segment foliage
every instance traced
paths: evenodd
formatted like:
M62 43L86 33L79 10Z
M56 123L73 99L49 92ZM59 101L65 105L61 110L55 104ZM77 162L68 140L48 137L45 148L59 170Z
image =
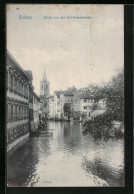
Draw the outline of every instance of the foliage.
M113 113L111 114L116 114L118 120L123 121L123 116L124 108L123 110L124 92L124 82L123 78L124 78L123 74L123 70L121 70L117 75L112 78L112 80L103 86L99 87L98 88L95 92L94 94L97 100L98 99L102 97L105 97L106 99L107 110L108 110Z
M123 137L123 133L122 133L121 129L115 130L114 127L114 123L116 120L118 115L115 114L110 111L107 111L101 115L99 115L92 119L87 121L84 123L85 129L83 132L83 134L85 134L90 133L95 139L99 139L104 138L102 139L108 140L109 138L113 138L113 137L118 139Z
M117 75L112 78L112 80L103 86L99 87L96 87L96 90L94 90L94 94L96 97L96 99L98 99L102 97L105 97L106 99L107 110L104 114L97 116L89 121L86 121L84 125L85 125L85 129L83 133L85 134L90 133L95 138L99 138L100 140L103 136L104 139L108 139L113 137L113 136L117 138L122 138L123 136L121 129L112 131L113 129L113 122L117 121L117 120L122 122L124 113L123 107L124 87L123 74L123 70L121 70Z
M124 93L124 86L123 75L123 71L119 72L117 76L115 76L109 84L108 90L106 92L107 102L107 106L108 110L112 111L113 113L117 114L117 119L123 121L123 116L124 108L123 110L124 105L123 107Z

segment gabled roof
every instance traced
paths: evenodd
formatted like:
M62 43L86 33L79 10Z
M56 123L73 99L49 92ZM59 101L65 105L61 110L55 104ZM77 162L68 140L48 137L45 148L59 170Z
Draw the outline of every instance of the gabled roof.
M61 91L54 91L55 95L59 98L61 93Z
M54 99L54 96L50 95L48 95L44 98L49 99Z
M95 97L93 95L81 94L80 97L82 99L94 99Z

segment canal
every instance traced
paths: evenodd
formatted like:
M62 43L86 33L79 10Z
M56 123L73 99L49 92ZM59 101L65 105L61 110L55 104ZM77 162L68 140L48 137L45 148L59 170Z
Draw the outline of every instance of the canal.
M81 186L96 186L94 187L103 186L124 186L124 140L118 140L114 141L110 140L106 142L101 140L94 140L89 134L85 136L82 133L83 129L81 123L67 122L48 122L49 129L52 129L53 133L53 137L31 137L26 140L25 144L21 145L16 149L12 150L8 153L7 160L7 182L8 186L31 187L46 187L57 186L62 187Z

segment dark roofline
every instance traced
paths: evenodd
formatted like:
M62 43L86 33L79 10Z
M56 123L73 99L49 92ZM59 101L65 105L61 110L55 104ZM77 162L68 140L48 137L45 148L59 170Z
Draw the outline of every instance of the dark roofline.
M54 94L58 97L60 97L61 92L59 91L54 91Z
M54 96L52 95L50 95L50 98L54 98Z
M74 96L74 94L64 93L65 96Z
M33 75L31 70L24 70L28 76L29 76L32 81L33 79Z
M8 58L9 56L9 58L13 64L11 65L15 65L16 69L17 67L19 71L20 69L21 73L24 73L22 74L28 78L29 81L30 79L26 73L25 74L25 70L23 70L23 69L20 65L12 55L7 49L7 54L6 54Z
M95 97L93 96L80 96L80 99L95 99Z
M38 95L34 92L33 91L33 95L40 101L40 99Z

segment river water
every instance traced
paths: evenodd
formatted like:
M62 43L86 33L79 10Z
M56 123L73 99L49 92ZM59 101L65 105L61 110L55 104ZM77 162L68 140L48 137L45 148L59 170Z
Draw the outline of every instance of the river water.
M89 134L85 136L82 134L83 128L81 123L67 122L48 122L49 129L53 131L53 137L30 137L25 143L18 148L9 152L7 159L7 182L8 186L36 187L50 187L55 186L64 187L78 187L78 186L82 187L86 186L87 187L116 186L124 186L124 141L122 140L114 141L110 140L106 142L102 140L94 140Z

